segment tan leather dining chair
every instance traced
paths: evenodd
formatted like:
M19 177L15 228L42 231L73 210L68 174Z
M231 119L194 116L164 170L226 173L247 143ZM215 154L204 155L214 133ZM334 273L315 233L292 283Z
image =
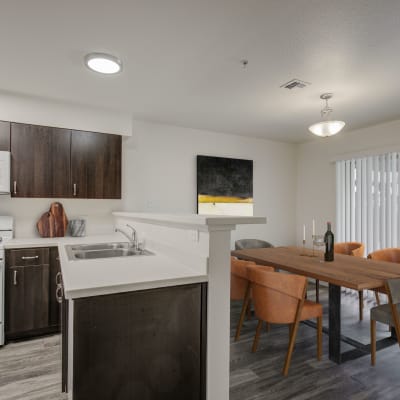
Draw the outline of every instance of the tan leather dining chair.
M400 346L400 318L399 314L400 310L400 279L389 279L385 284L386 293L388 294L389 304L379 305L371 309L371 314L370 312L371 320L371 365L375 365L376 359L376 321L383 323L395 328L397 339Z
M241 330L247 310L249 310L251 301L251 296L250 283L248 279L248 266L256 266L255 262L249 261L240 260L234 257L231 257L231 292L230 296L231 300L243 300L242 305L240 317L237 325L235 337L235 341L239 340L240 336ZM261 266L256 267L266 270L273 271L273 267Z
M255 312L258 322L256 333L253 344L252 350L254 353L257 349L263 321L274 324L289 324L290 339L282 374L287 377L298 329L300 321L317 318L317 359L321 360L322 350L322 305L305 299L306 292L307 278L303 276L284 274L276 272L261 270L256 267L252 266L248 268L248 276L251 283L252 296Z
M368 254L368 259L378 260L391 262L396 263L400 263L400 248L384 248L386 249L377 250Z
M367 258L370 259L374 260L385 261L395 263L400 263L400 248L387 248L383 249L377 250L368 254ZM375 291L375 295L377 304L380 305L380 299L378 293L383 293L387 295L388 294L385 286L376 290Z
M358 257L364 257L364 255L365 247L363 243L359 242L343 242L339 243L334 244L334 252L340 254L350 255Z

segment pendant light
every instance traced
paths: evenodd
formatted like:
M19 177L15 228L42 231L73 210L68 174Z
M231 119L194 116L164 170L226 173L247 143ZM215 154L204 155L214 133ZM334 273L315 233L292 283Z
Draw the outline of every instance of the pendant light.
M323 121L314 124L309 127L309 129L313 134L321 137L325 137L332 136L338 133L342 130L345 125L345 122L337 120L332 120L329 118L331 113L332 113L333 109L328 106L328 100L333 97L333 93L324 93L319 97L326 102L325 107L321 111L321 116Z

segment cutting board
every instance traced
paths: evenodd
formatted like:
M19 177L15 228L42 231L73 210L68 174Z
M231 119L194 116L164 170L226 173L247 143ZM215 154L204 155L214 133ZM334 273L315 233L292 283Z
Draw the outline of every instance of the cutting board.
M50 210L42 215L37 223L37 228L39 233L41 237L64 237L67 230L68 224L68 220L64 210L62 204L58 202L51 203Z
M37 228L39 233L41 237L54 237L54 219L53 215L49 212L45 212L40 218L37 223Z
M66 233L68 226L68 220L64 210L62 204L58 202L55 202L51 204L49 212L53 215L54 219L54 237L64 237Z

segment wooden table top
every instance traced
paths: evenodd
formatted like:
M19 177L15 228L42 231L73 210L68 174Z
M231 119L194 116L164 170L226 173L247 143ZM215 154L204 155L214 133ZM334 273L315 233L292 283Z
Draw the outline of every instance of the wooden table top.
M376 261L358 257L336 254L334 262L321 262L322 257L321 254L316 252L317 257L311 257L312 250L306 248L306 256L300 255L304 252L302 248L292 247L275 247L273 248L265 248L238 250L232 251L231 255L247 260L256 262L257 264L268 265L294 273L317 279L336 285L358 290L378 288L384 286L384 282L390 278L400 278L400 264L381 261Z

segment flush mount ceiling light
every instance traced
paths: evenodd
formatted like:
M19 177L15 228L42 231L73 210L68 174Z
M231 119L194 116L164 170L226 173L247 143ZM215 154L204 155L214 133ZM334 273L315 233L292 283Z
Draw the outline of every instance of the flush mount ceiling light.
M332 136L338 133L342 130L345 125L345 122L337 120L331 120L329 119L331 112L332 114L333 109L328 106L328 100L333 97L333 93L324 93L319 97L326 102L325 107L321 111L321 116L323 121L314 124L309 127L309 129L313 134L321 137L325 137Z
M106 74L114 74L119 73L122 69L122 62L116 57L108 54L102 53L90 53L85 56L85 65L91 70L99 73Z

